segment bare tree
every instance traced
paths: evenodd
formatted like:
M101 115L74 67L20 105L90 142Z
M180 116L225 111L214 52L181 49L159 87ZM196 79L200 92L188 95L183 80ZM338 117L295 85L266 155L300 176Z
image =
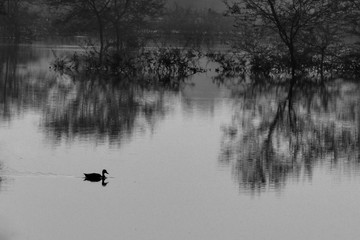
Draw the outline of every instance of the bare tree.
M104 17L106 11L107 11L110 4L112 0L53 0L48 2L55 7L62 7L62 9L66 9L68 16L73 16L85 12L89 12L96 18L99 38L99 45L100 43L99 52L99 62L101 63L103 59L103 53L105 44L104 33L105 22Z
M122 37L126 34L121 29L130 24L134 29L138 26L144 25L146 19L155 15L162 9L164 0L49 0L48 4L58 8L65 21L70 21L74 18L82 18L81 22L85 25L89 24L93 19L97 24L97 29L99 41L99 63L101 64L103 60L105 51L111 46L115 46L117 51L119 51L123 42Z
M350 27L350 33L355 35L360 36L360 27L359 29L360 21L360 2L357 0L348 0L347 3L347 9L350 11L347 11L347 18L349 25L348 27Z
M164 6L164 0L112 0L109 7L109 11L107 15L107 19L111 26L109 28L110 34L112 38L110 44L115 47L117 52L128 46L125 46L130 42L136 45L136 40L128 36L135 33L140 36L140 30L145 29L147 26L148 21L156 17L161 13Z
M325 23L332 24L333 20L338 17L341 7L341 0L254 0L249 0L233 1L231 2L224 0L228 8L229 14L236 16L238 26L244 25L248 25L252 26L256 29L261 28L265 28L271 33L278 37L285 46L290 57L292 79L296 79L295 76L300 64L300 52L304 37L312 31Z

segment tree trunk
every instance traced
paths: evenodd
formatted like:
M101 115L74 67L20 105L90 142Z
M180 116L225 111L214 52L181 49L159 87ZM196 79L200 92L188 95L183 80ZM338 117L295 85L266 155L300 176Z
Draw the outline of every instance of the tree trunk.
M116 34L116 50L118 54L120 51L120 39L119 22L119 17L118 13L116 13L114 25L115 30ZM116 11L118 8L118 4L117 0L115 0L115 3L114 3Z
M100 43L99 56L99 64L101 65L103 60L104 44L104 28L102 20L99 12L96 12L96 15L98 23L99 39Z
M290 60L291 68L291 72L292 80L291 78L292 84L293 85L294 83L292 82L296 81L296 71L298 66L297 65L297 61L296 56L295 49L292 43L290 43L288 47L289 48Z
M321 57L320 70L321 82L325 81L324 80L324 64L325 54L325 50L323 47L321 50Z

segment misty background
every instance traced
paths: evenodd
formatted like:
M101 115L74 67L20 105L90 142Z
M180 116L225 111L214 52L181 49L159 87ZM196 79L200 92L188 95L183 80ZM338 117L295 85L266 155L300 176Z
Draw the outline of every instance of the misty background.
M174 6L172 5L177 4L180 6L188 8L206 9L210 8L213 9L217 11L221 11L225 10L225 4L220 0L169 0L168 2L168 6Z

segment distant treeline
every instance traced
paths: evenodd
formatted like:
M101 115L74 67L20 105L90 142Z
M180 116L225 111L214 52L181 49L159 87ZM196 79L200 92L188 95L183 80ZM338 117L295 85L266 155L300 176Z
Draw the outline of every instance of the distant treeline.
M231 48L229 53L219 52L207 56L220 64L225 75L239 72L246 77L250 68L254 75L253 79L286 82L290 81L292 86L304 78L321 82L341 76L356 78L360 75L360 7L359 0L248 0L223 0L227 10L223 13L210 9L188 9L176 5L166 4L166 0L0 0L0 34L3 39L18 42L30 41L52 37L78 36L87 41L85 54L79 57L75 54L71 61L60 59L54 65L59 69L75 68L109 72L129 76L136 75L140 63L154 63L147 66L153 71L165 73L168 80L172 76L187 76L199 70L190 64L194 53L184 51L184 45L188 49L200 50L200 55L204 55L204 46L217 43L213 41L228 42ZM148 46L152 47L153 52L148 52Z
M186 41L196 36L206 36L210 37L224 35L231 32L233 24L233 19L225 16L221 13L210 8L205 10L193 9L181 7L177 5L166 6L166 1L160 0L110 0L106 1L90 0L47 0L0 0L0 36L3 40L19 42L30 42L36 40L42 40L51 37L86 36L98 38L100 33L104 43L109 39L117 38L118 44L121 38L126 36L128 44L139 44L137 41L140 41L139 35L148 38L157 38L161 39L174 37ZM131 36L136 35L136 42ZM114 34L118 36L111 36Z

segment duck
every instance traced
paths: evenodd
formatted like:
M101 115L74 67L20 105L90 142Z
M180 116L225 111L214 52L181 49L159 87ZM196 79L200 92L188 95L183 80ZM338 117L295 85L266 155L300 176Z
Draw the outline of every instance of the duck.
M102 172L102 174L96 173L84 173L85 177L84 181L85 180L95 182L104 181L107 177L106 178L105 174L108 174L107 170L103 169Z

